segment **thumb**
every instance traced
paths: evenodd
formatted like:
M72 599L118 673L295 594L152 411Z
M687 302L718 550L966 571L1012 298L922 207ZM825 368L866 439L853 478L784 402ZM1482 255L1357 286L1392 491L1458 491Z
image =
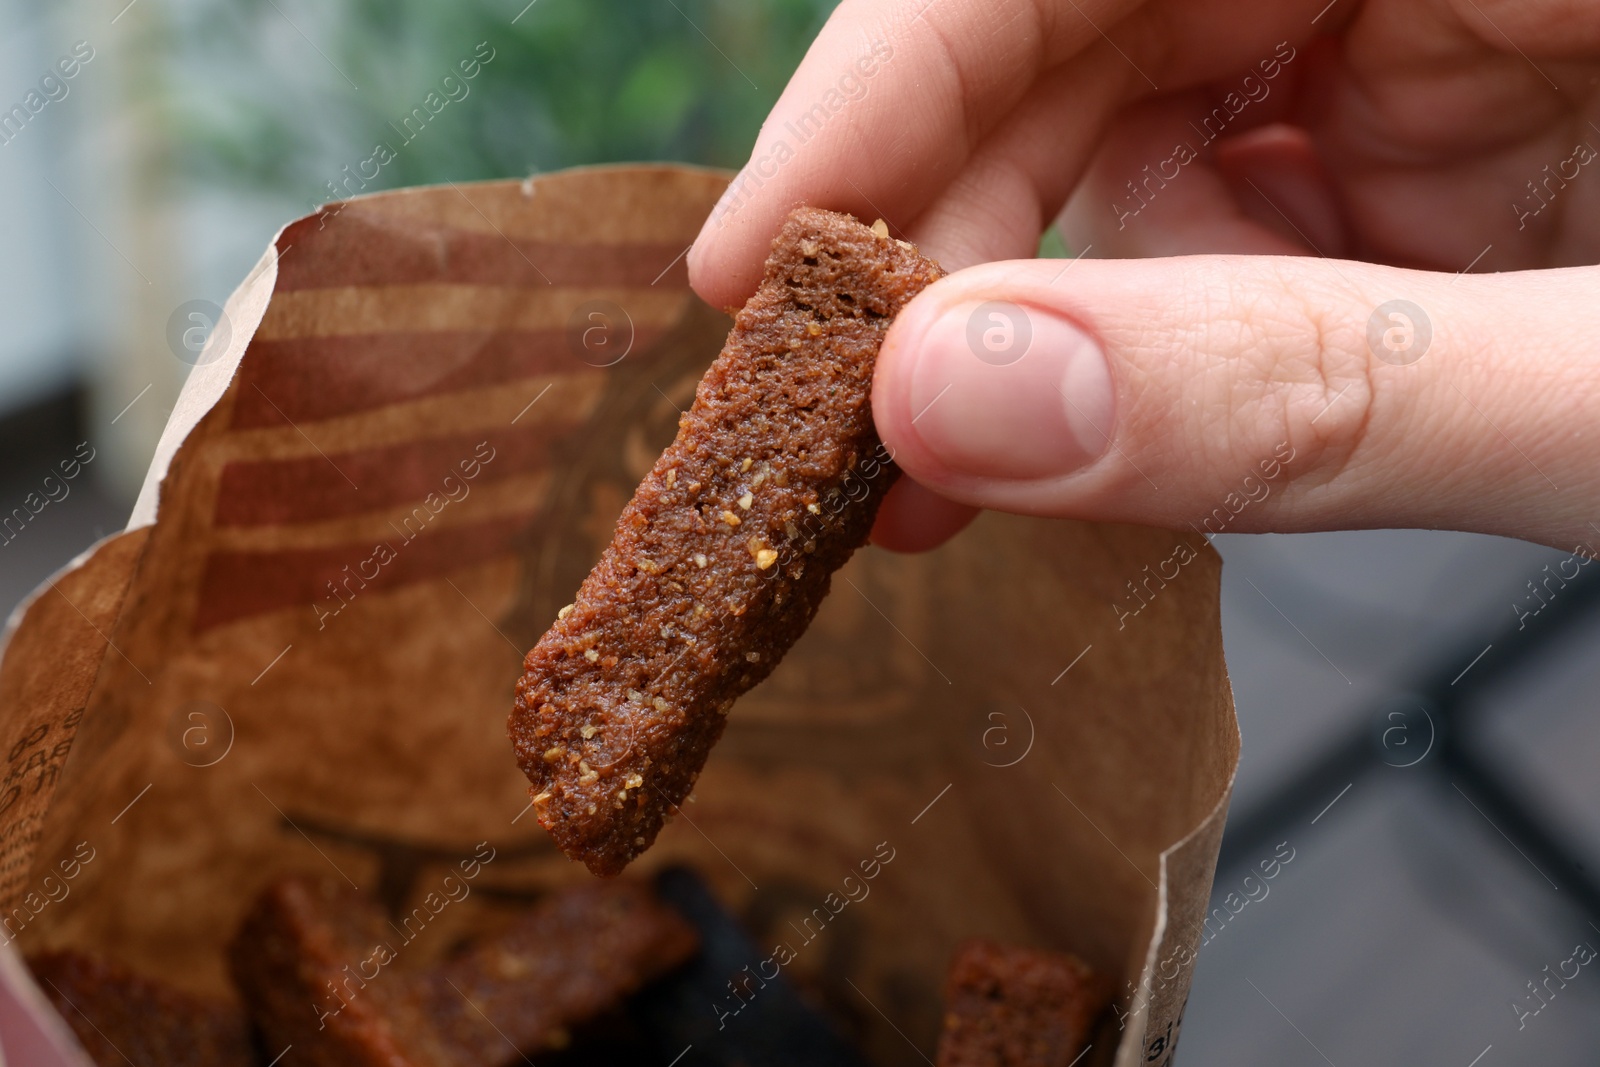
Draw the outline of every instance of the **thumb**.
M1563 548L1600 539L1600 361L1600 267L1458 276L1299 257L1197 256L1133 261L1026 261L987 264L955 273L930 287L901 313L885 339L875 377L873 403L878 430L910 477L945 498L1034 515L1136 522L1213 533L1377 527L1453 528L1523 537Z

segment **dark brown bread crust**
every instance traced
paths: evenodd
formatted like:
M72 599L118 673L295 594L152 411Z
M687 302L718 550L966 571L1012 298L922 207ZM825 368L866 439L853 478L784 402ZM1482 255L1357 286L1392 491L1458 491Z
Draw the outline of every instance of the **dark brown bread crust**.
M72 950L40 952L28 958L28 964L42 991L64 1018L92 1060L98 1067L125 1067L126 1063L160 1064L164 1067L249 1067L257 1061L244 1012L232 1005L195 997L105 959Z
M870 388L877 352L893 315L943 272L914 248L841 214L800 207L789 216L773 245L760 288L738 315L725 347L701 381L677 434L623 511L612 542L569 606L527 656L508 727L519 764L529 778L536 816L564 852L600 875L615 875L652 843L668 815L688 795L735 700L766 677L810 623L835 571L865 542L882 497L898 473L883 451L870 414Z
M281 1067L491 1067L522 1063L525 1056L565 1045L571 1028L595 1018L644 985L686 961L697 949L697 936L684 919L656 900L648 887L632 882L588 885L554 893L497 938L423 972L394 967L403 939L365 895L314 879L290 877L269 885L250 912L229 950L232 972L254 1020L274 1050L293 1045Z
M407 1067L437 1063L418 1045L420 1040L397 1011L403 976L378 970L375 950L397 938L384 924L382 914L368 898L346 887L311 878L292 876L276 880L259 895L228 948L230 971L247 1009L273 1053L292 1045L283 1067Z
M1081 961L1069 954L973 939L958 946L946 981L944 1022L937 1055L938 1067L1069 1067L1089 1039L1094 1022L1110 1001L1110 985Z
M698 949L698 934L679 914L657 901L648 887L629 881L587 885L555 894L497 939L435 968L413 987L411 1010L432 1019L456 1064L521 1063L521 1057L507 1058L507 1040L527 1050L564 1047L571 1029L617 1006L622 999L686 962ZM484 1026L484 1016L495 1021L495 1028Z

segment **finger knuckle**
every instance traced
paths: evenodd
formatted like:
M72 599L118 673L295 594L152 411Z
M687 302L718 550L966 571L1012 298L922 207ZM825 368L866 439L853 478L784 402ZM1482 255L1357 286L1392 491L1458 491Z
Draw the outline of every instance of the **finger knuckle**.
M1248 352L1252 354L1251 380L1243 386L1251 395L1239 398L1245 405L1254 404L1258 412L1251 444L1255 449L1287 447L1295 457L1295 487L1302 492L1338 479L1350 470L1366 437L1375 403L1375 381L1370 354L1366 347L1364 317L1351 313L1351 294L1334 278L1327 278L1296 263L1293 270L1273 267L1269 285L1255 285L1253 295L1245 303ZM1276 432L1276 441L1262 441L1258 435L1270 427Z

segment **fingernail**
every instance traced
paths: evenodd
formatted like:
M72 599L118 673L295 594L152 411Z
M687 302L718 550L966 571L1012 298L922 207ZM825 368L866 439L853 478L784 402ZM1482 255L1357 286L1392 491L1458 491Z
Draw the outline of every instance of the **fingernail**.
M911 341L914 362L909 392L913 431L940 462L956 472L979 477L1032 480L1066 475L1087 465L1107 450L1114 414L1113 386L1106 359L1097 342L1067 318L1033 306L995 301L955 305L941 312L919 339Z

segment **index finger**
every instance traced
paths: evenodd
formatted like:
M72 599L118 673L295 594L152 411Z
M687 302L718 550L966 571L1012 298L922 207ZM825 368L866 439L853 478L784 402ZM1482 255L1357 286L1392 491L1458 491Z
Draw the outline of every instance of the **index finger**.
M756 287L770 241L787 212L801 202L894 222L915 218L938 194L1041 74L1079 51L1099 36L1094 24L1117 20L1140 0L1085 0L1067 6L1042 0L845 0L824 26L762 128L750 160L709 217L687 260L695 289L715 307L740 305Z

